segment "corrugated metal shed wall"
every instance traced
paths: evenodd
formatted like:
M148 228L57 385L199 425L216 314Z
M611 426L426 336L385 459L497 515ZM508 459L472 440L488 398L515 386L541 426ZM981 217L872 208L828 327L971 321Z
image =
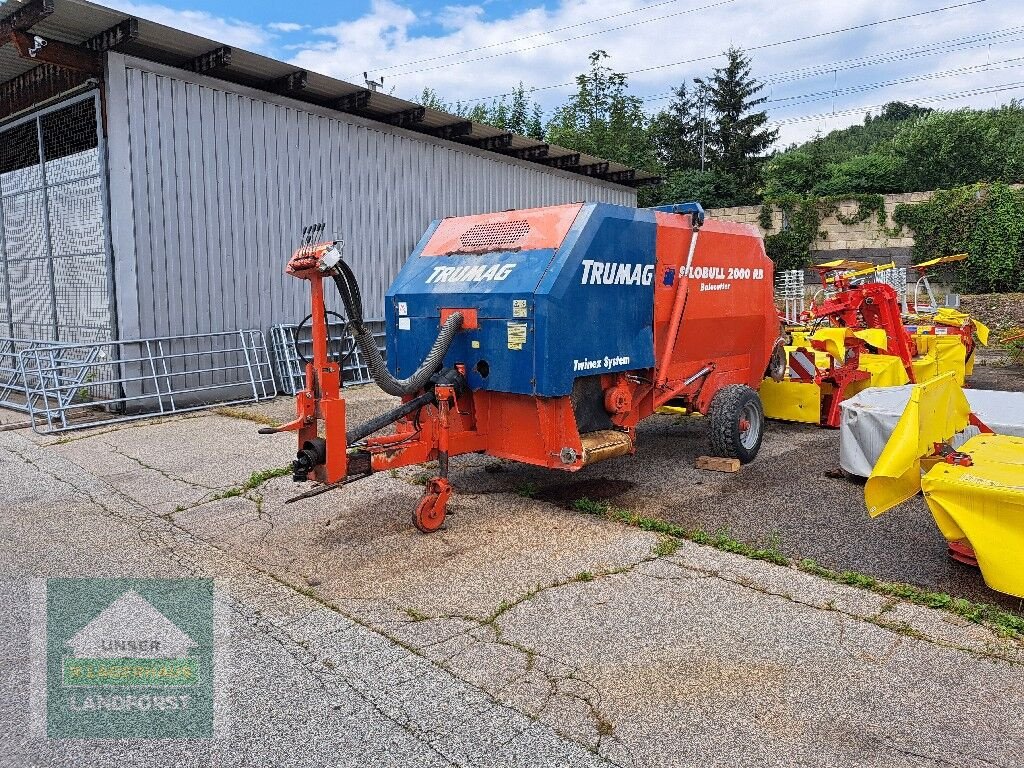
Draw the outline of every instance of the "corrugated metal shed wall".
M308 285L283 274L283 266L296 246L302 225L322 221L346 243L345 253L360 277L367 317L383 316L383 293L431 220L438 217L585 200L635 205L634 190L529 165L334 113L329 113L265 94L111 53L108 64L108 141L111 170L112 225L121 338L267 327L278 322L296 322L308 312Z

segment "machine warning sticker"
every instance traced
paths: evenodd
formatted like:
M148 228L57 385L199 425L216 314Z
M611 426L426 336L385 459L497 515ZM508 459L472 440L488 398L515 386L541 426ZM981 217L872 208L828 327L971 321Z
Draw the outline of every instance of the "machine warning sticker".
M398 302L397 305L398 314L401 316L405 316L408 315L408 308L406 302Z
M516 351L521 351L525 345L527 340L527 323L507 322L507 343L508 349Z
M411 319L408 317L399 317L398 320L398 330L411 330Z
M517 299L512 301L512 309L513 317L518 318L523 318L527 317L527 301L524 299Z

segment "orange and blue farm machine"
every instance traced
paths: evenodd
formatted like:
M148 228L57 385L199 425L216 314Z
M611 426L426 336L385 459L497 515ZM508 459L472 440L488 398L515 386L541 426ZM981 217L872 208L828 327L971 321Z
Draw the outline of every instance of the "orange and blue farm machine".
M386 361L365 322L359 286L338 242L317 242L322 226L313 229L288 263L287 273L311 283L313 352L293 422L263 432L296 431L299 445L292 473L296 481L318 483L300 499L385 470L436 461L437 470L414 511L413 522L424 533L441 527L450 496L449 459L472 452L570 473L604 460L635 453L637 424L668 405L706 416L712 454L750 462L759 451L765 420L757 389L767 373L782 377L785 358L773 293L773 270L757 231L747 225L711 220L695 202L645 210L600 203L584 203L442 219L432 222L386 294ZM355 427L347 423L340 361L330 356L324 288L330 282L340 293L348 328L376 384L402 402L387 413Z

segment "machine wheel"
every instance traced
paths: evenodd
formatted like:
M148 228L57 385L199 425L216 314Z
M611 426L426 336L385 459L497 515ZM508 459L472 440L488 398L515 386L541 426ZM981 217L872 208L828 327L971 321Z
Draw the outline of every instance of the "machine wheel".
M445 521L447 503L451 493L451 487L447 480L440 478L434 478L428 484L413 513L413 522L417 529L424 533L430 533L439 529Z
M757 454L762 442L765 419L762 405L756 391L745 385L730 385L720 390L712 399L708 412L712 453L718 456L738 459L745 464L753 460Z

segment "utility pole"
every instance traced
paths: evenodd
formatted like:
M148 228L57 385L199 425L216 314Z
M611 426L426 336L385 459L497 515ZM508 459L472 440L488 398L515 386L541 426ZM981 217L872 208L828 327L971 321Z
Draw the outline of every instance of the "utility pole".
M700 123L700 169L702 173L705 171L706 155L706 85L703 79L699 78L694 78L694 82L698 87L698 111Z

